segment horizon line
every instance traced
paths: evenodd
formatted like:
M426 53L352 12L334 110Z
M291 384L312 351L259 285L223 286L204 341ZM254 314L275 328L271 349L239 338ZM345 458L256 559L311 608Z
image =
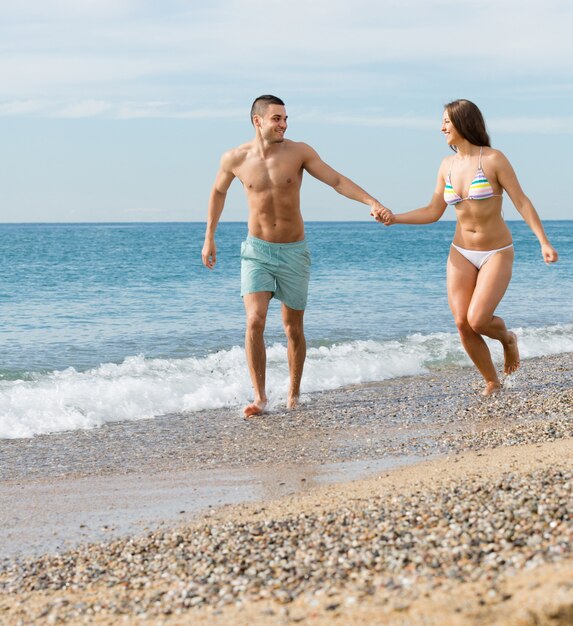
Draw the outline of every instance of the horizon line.
M0 221L0 226L52 225L99 225L116 224L120 225L169 224L206 224L206 220L160 220L116 221L105 220L101 221L34 221L16 222ZM374 220L361 219L317 220L309 219L304 221L305 224L314 223L378 223ZM248 220L225 220L219 222L219 225L224 224L248 224ZM542 222L566 222L573 221L573 219L555 218L544 218ZM433 223L454 222L458 220L454 219L443 218ZM506 222L515 223L525 223L523 219L507 219ZM393 226L412 226L409 224L393 224Z

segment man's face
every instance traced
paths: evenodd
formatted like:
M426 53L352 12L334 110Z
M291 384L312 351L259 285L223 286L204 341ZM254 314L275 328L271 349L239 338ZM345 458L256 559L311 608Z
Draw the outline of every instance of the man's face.
M270 143L279 143L283 141L287 126L286 108L282 105L271 104L267 108L263 116L256 116L255 120L261 131L263 139Z

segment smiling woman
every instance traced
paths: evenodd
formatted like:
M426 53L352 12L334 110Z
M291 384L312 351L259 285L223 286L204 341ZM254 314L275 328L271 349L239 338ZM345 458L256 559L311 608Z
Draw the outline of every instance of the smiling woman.
M506 190L514 205L539 241L543 260L547 263L557 262L557 252L550 244L535 208L524 193L508 160L500 151L492 149L484 119L478 107L471 101L460 99L445 105L442 123L442 130L447 143L456 154L442 160L432 200L426 207L397 215L378 214L377 219L388 224L423 224L438 221L448 205L455 207L457 222L447 266L448 299L464 348L485 380L484 396L499 391L501 385L489 348L483 336L498 340L502 344L504 352L504 374L511 375L519 368L520 360L516 334L508 330L503 319L494 314L511 280L514 255L512 236L502 214L502 194Z

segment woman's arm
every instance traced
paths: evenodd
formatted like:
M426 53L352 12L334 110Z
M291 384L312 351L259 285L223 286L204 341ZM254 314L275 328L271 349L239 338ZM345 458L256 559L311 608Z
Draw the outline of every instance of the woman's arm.
M438 221L442 216L446 209L447 205L443 197L445 182L443 170L445 166L443 161L438 173L436 186L432 198L427 206L410 211L392 215L383 222L387 225L396 224L419 224L417 225L432 223Z
M427 206L403 213L395 214L394 219L392 223L401 224L416 224L418 225L432 223L438 221L442 216L447 206L443 199L443 195L435 192L430 202Z
M512 202L526 223L535 235L540 243L542 256L547 264L558 261L558 253L551 245L548 239L539 216L531 201L526 195L521 187L514 170L509 161L500 151L496 151L492 159L498 181L502 187L506 190Z

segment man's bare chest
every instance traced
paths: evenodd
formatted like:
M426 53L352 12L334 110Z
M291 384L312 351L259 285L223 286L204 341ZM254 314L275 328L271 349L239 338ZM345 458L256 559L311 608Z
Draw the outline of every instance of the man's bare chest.
M270 190L278 189L299 188L302 175L301 163L288 161L284 162L277 160L267 160L263 161L258 159L246 162L241 166L237 172L237 176L241 181L246 189L256 192L262 192Z

